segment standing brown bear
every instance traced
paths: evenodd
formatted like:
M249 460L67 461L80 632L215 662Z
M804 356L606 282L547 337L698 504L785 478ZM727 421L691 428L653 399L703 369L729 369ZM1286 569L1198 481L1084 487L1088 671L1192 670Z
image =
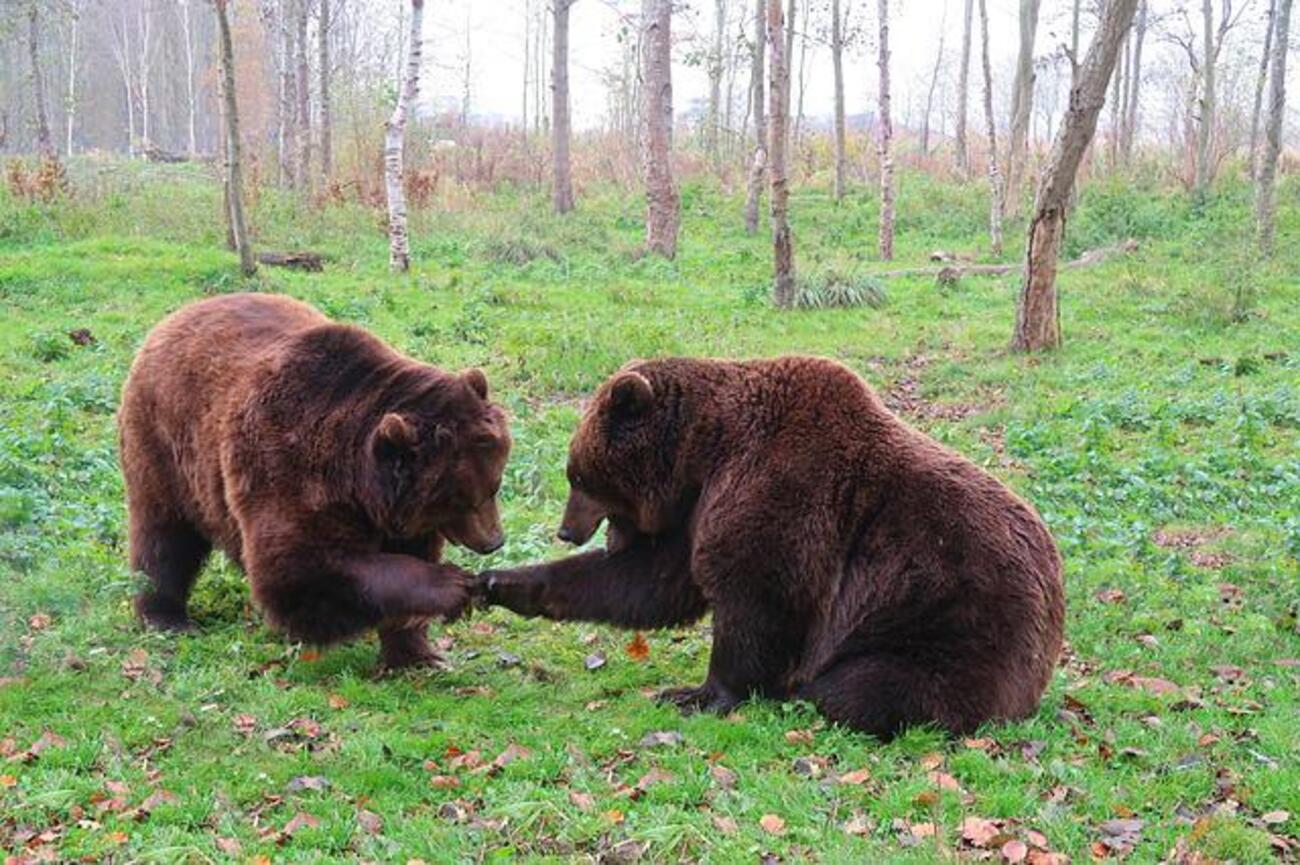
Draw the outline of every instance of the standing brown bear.
M486 554L503 543L495 498L511 443L503 410L489 400L486 378L478 369L455 375L405 357L362 329L332 322L308 305L282 296L236 294L193 303L168 317L150 333L127 378L119 414L121 458L127 491L131 565L148 576L151 586L137 597L137 612L149 626L188 629L187 599L196 576L214 544L245 570L270 622L294 639L325 645L378 628L384 666L391 668L440 662L427 641L428 619L454 619L465 610L472 580L462 569L439 561L444 539Z
M713 611L713 644L707 677L702 686L669 690L660 696L686 709L725 712L749 696L809 698L829 719L886 738L908 725L932 723L958 734L989 720L1020 718L1034 712L1061 650L1064 609L1060 559L1053 540L1034 510L989 474L895 418L861 379L840 364L807 356L748 362L672 359L629 364L598 389L572 441L568 466L571 493L558 537L582 545L608 519L608 548L545 564L484 574L488 601L529 616L598 621L639 629L679 625Z

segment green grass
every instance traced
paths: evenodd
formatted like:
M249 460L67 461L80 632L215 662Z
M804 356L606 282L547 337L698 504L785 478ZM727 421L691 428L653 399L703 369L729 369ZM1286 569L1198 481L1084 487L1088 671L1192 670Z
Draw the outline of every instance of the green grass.
M1051 848L1085 861L1110 819L1142 821L1130 859L1157 862L1179 843L1219 860L1270 861L1270 835L1300 836L1300 669L1277 661L1300 658L1300 251L1300 184L1283 186L1279 259L1265 264L1248 255L1249 190L1229 183L1204 207L1138 183L1089 188L1071 224L1068 254L1137 236L1139 253L1061 276L1065 349L1030 359L1009 355L1015 280L970 279L946 289L925 280L890 280L881 306L776 312L767 305L770 254L765 237L743 235L739 202L687 184L680 258L673 263L639 257L641 203L594 189L568 220L549 216L543 198L482 197L469 212L415 214L412 275L390 277L377 215L349 205L317 211L265 192L253 212L264 248L310 247L329 257L323 275L265 271L246 286L222 249L216 188L188 171L163 179L134 170L113 183L73 173L86 198L44 207L0 200L0 752L0 846L10 854L139 861L564 859L638 846L652 860L753 861L763 854L828 861L926 861L959 855L964 817L1004 818L1009 835L1043 832ZM957 742L920 729L888 745L824 725L807 705L754 702L730 718L682 717L646 697L653 689L702 679L709 649L705 627L650 634L644 661L625 651L630 635L599 627L524 621L496 611L441 630L454 671L375 680L372 641L315 654L283 643L250 607L242 575L215 560L195 590L201 633L176 639L142 632L132 619L113 414L131 354L161 315L203 295L248 288L289 293L372 330L413 356L450 367L482 366L511 414L516 443L502 496L510 542L492 558L451 554L474 569L562 554L551 538L565 496L564 454L582 396L628 358L679 353L735 357L801 352L839 357L891 396L912 422L990 469L1035 503L1057 536L1067 565L1069 652L1036 717ZM836 207L822 190L800 190L791 204L801 278L812 284L873 285L876 207L867 191ZM897 267L922 263L932 249L983 255L983 186L943 187L911 174L902 177ZM493 771L474 771L514 743L528 752ZM30 761L16 759L47 731L61 738ZM678 744L642 745L653 731L680 733ZM1251 301L1251 314L1233 322L1236 293ZM66 334L87 327L96 341L79 347ZM865 783L836 783L837 776L865 767ZM785 820L782 835L759 824L769 813ZM583 658L600 651L608 662L589 672Z

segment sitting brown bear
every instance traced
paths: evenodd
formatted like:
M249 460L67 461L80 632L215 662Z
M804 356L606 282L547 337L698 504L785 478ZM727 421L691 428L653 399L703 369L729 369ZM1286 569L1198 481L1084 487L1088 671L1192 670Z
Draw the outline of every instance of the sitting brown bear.
M325 645L377 627L386 668L440 663L427 640L427 621L434 616L453 620L465 610L472 580L463 570L439 561L444 539L486 554L503 542L495 498L511 443L504 412L492 402L481 370L452 374L407 358L360 328L333 323L310 306L285 297L241 293L193 303L168 317L150 333L128 376L119 413L121 458L127 491L131 566L147 574L151 586L137 597L137 613L152 627L188 629L187 599L197 574L214 544L249 574L254 596L272 623L294 639Z
M608 547L546 564L484 574L486 599L524 615L607 622L631 628L670 627L695 620L713 609L712 651L705 683L660 695L688 710L727 711L750 695L809 699L831 720L886 738L907 725L931 723L958 734L991 719L1019 718L1034 712L1061 650L1064 607L1059 554L1036 512L985 471L898 420L859 377L835 362L806 356L748 362L677 359L632 363L607 381L593 398L572 441L568 466L571 493L558 537L579 545L608 519Z

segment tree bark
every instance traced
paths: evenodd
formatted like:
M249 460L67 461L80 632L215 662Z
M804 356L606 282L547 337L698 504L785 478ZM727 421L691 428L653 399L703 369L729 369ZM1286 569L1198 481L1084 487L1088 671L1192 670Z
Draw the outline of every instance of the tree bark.
M1274 250L1276 214L1275 185L1285 112L1285 90L1290 18L1293 0L1277 0L1275 10L1275 26L1268 116L1258 174L1256 197L1256 217L1259 248L1265 255L1271 255Z
M970 172L967 130L970 55L971 51L973 8L973 0L964 0L964 20L959 72L958 95L958 105L955 136L956 160L958 169L964 177L968 177Z
M806 88L806 64L809 42L808 35L810 11L807 0L805 0L803 11L805 15L805 21L799 33L799 61L797 77L798 93L793 130L793 139L796 147L801 140L804 117L804 99ZM793 50L787 56L787 64L793 63ZM790 28L793 36L794 18L792 14ZM793 37L788 43L793 45Z
M65 153L69 156L73 155L77 104L76 84L77 80L77 66L81 10L79 4L73 3L70 9L71 19L68 55L68 75L65 101L66 119Z
M878 0L878 106L878 151L880 167L880 209L878 239L878 250L880 258L887 261L893 259L894 221L894 193L892 143L893 133L891 115L889 29L889 0Z
M1216 108L1216 51L1214 35L1213 0L1202 0L1203 33L1202 88L1198 126L1194 188L1198 196L1206 196L1213 178L1213 131Z
M311 186L310 166L311 162L310 71L308 61L308 24L310 9L309 0L298 0L297 17L296 51L297 143L297 164L296 169L298 186L302 191L310 192Z
M936 57L928 90L923 118L920 147L922 156L928 156L930 149L930 120L933 107L933 102L940 71L943 65L946 30L946 14L947 8L945 4L939 27L939 36Z
M408 112L418 96L422 45L422 28L424 0L411 0L411 17L407 64L394 109L386 125L384 158L386 191L388 207L390 250L390 269L397 272L409 272L410 258L407 231L407 212L404 188L404 149Z
M1093 136L1119 52L1133 19L1138 0L1109 0L1102 14L1101 22L1071 91L1069 107L1058 131L1049 160L1038 187L1033 214L1029 227L1023 282L1017 305L1016 325L1011 345L1014 350L1025 352L1059 347L1061 337L1055 281L1061 244L1064 235L1070 195L1078 167Z
M566 214L573 210L574 204L571 175L570 154L571 137L568 62L569 28L569 11L574 0L552 0L554 23L552 75L553 123L552 129L553 151L553 175L552 200L554 211L558 214Z
M1040 0L1020 0L1019 19L1019 49L1012 95L1012 113L1010 122L1004 195L1005 206L1014 214L1019 212L1024 167L1028 142L1028 133L1032 110L1035 79L1033 56Z
M673 121L671 70L671 0L642 0L642 41L643 121L645 125L644 164L647 205L646 220L646 250L670 259L675 257L680 216L678 196L671 165Z
M280 30L280 69L278 123L278 166L281 183L290 188L295 188L297 184L295 157L298 147L297 141L299 133L296 120L297 82L293 67L295 52L295 29L292 24L294 16L294 0L280 0L279 6L278 23Z
M29 8L28 17L28 44L36 142L38 150L43 158L55 158L55 151L48 119L44 78L40 63L40 7L34 1Z
M1003 251L1002 223L1004 210L1002 196L1003 190L998 161L995 118L993 112L991 68L989 46L989 32L986 0L978 0L981 26L983 92L983 106L988 154L987 163L987 173L990 189L990 241L991 251L994 256L1001 256Z
M226 184L228 199L227 216L229 228L239 255L241 272L246 276L252 276L256 271L256 263L245 221L240 132L235 81L233 47L227 10L228 0L213 0L217 17L220 59L221 86L225 132L226 166Z
M726 0L715 0L715 21L712 47L708 59L709 96L705 129L705 149L713 164L715 172L721 172L720 130L721 102L722 92L721 84L724 70L723 53L723 41L726 24Z
M785 32L785 23L780 0L769 0L767 7L767 31L771 54L769 91L770 137L768 149L771 157L771 214L774 262L773 301L778 308L787 309L793 306L795 297L793 257L793 242L788 220L788 180L786 170L787 131L789 122L789 62Z
M846 158L846 132L843 63L844 33L839 0L832 0L831 10L832 18L831 45L834 75L834 197L836 201L842 200L845 192Z
M1267 14L1267 22L1256 85L1249 142L1249 163L1251 178L1257 178L1259 171L1259 132L1264 93L1269 74L1269 66L1272 59L1271 47L1277 11L1277 0L1271 0Z
M332 74L330 54L330 30L332 25L330 0L320 0L318 28L318 57L320 148L320 173L323 184L328 184L333 172L332 110L330 86Z
M140 115L142 144L146 151L152 147L152 129L151 76L153 56L153 33L152 18L144 4L141 4L138 14L140 41L140 49L139 72L137 80L140 94Z
M197 101L195 89L195 57L192 21L190 13L192 0L180 0L186 71L187 125L187 155L193 159L197 154Z
M765 116L764 78L766 71L765 67L766 19L765 0L755 0L755 25L753 54L751 72L751 92L755 134L755 150L749 174L746 205L744 213L746 233L753 234L758 230L759 210L767 158L767 126Z

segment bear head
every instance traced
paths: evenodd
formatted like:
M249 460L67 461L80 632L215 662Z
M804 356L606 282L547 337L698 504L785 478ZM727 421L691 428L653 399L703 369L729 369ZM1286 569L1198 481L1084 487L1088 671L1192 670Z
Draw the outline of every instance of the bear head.
M368 480L361 487L365 505L382 533L396 539L428 538L439 535L456 544L485 555L496 550L505 542L496 499L511 444L506 416L502 408L489 400L487 379L480 370L472 369L458 375L440 376L429 386L395 397L390 408L379 416L368 437Z

